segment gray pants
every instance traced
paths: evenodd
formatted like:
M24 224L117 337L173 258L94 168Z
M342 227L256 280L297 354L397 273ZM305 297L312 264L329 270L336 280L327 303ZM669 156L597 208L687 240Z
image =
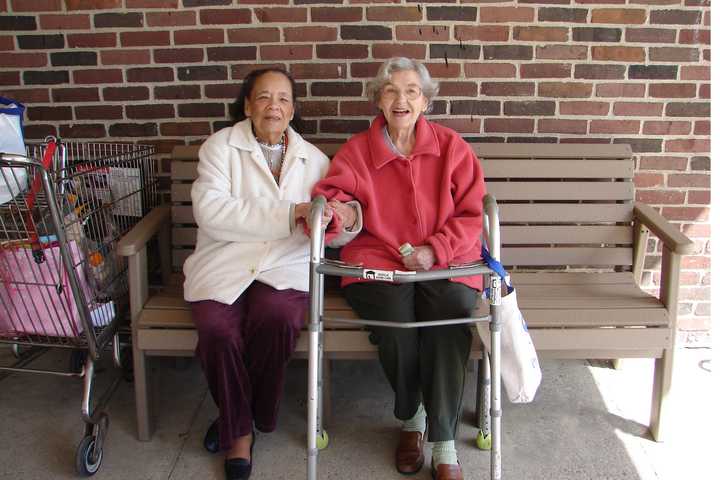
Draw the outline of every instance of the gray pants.
M370 341L378 346L380 362L395 393L395 416L402 421L413 417L422 401L428 414L428 442L454 440L461 410L466 368L473 336L467 324L410 329L371 327ZM360 317L366 319L399 322L412 322L467 317L471 315L477 300L477 291L463 284L446 280L437 280L404 284L392 284L375 282L351 284L342 290L349 304Z

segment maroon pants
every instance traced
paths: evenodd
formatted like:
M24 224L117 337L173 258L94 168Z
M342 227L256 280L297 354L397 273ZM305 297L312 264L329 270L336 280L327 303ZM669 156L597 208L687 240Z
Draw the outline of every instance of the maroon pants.
M196 351L207 379L210 391L219 411L220 449L225 450L231 449L234 439L251 433L254 424L259 431L268 432L275 430L286 367L295 347L308 307L308 293L295 290L278 290L256 281L231 305L209 300L191 303L193 320L197 327L199 339Z

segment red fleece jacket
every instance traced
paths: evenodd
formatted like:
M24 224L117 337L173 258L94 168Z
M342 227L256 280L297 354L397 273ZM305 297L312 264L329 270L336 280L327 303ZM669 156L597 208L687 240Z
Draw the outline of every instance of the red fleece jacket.
M437 258L434 269L447 268L449 263L459 263L481 259L482 200L486 190L481 166L470 146L454 131L438 124L429 122L421 115L418 119L415 132L416 140L412 153L406 158L394 153L385 141L383 130L386 122L380 114L374 120L369 130L353 136L337 153L332 160L327 176L314 187L312 195L325 195L328 200L335 199L342 201L358 200L363 210L363 231L341 250L341 260L350 263L362 263L365 267L387 270L405 270L398 247L407 242L414 246L431 245ZM454 279L476 289L482 288L482 276ZM343 278L342 285L364 280Z

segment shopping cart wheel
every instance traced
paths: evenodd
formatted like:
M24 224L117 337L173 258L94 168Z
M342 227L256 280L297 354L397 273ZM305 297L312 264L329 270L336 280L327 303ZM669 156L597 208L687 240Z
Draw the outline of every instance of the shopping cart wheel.
M477 447L482 450L490 450L492 445L491 433L485 434L481 429L478 433L476 440Z
M102 449L95 450L96 437L92 436L85 436L79 444L76 454L76 469L79 475L84 476L92 476L99 470L103 457L103 453Z
M329 441L329 437L326 430L323 430L322 435L317 435L316 437L317 447L319 450L323 450L328 447Z

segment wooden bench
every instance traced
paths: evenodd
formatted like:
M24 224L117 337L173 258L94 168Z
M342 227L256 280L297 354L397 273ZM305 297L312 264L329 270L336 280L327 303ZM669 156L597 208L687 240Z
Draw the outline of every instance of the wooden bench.
M691 252L692 242L649 206L634 202L632 153L628 145L512 144L473 143L473 148L482 162L488 189L498 200L501 224L502 263L510 269L519 293L520 305L541 358L610 359L638 357L656 359L650 428L657 441L663 436L664 403L670 395L681 255ZM129 265L138 438L145 441L151 438L151 416L147 356L193 356L197 338L187 304L182 300L182 286L170 269L179 270L195 244L195 227L190 204L190 185L196 176L197 146L175 147L172 156L171 206L158 207L121 241L118 252L128 257ZM335 325L325 325L324 359L357 359L377 356L364 331ZM659 299L639 289L649 230L663 241L661 282ZM166 287L149 295L146 242L157 233L161 243L161 256ZM354 316L338 292L326 294L325 315L337 317ZM472 350L472 358L480 357L483 343L489 345L486 326L478 329ZM298 355L307 353L307 335L298 342ZM330 156L339 146L318 144ZM487 307L479 304L478 313L485 315Z

